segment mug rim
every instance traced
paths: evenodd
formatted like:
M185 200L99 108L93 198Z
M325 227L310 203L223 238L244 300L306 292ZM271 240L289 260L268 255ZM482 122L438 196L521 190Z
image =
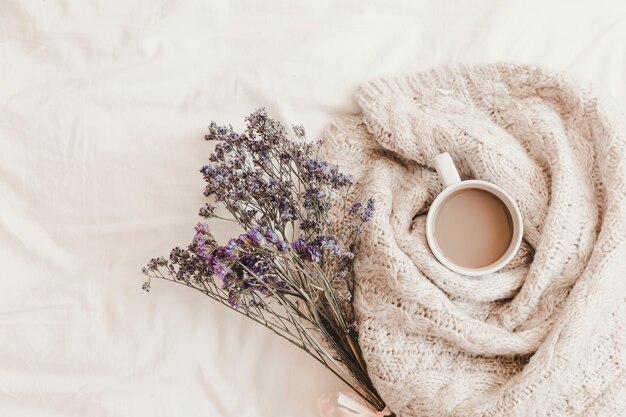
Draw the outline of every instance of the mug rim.
M497 271L501 269L509 263L515 255L520 247L523 236L523 228L522 217L518 206L515 201L508 193L498 186L492 183L481 180L463 180L442 190L433 201L428 211L426 223L426 235L428 244L432 252L440 263L449 269L462 275L475 276L480 276L489 274ZM482 268L469 268L458 265L447 258L439 248L434 235L434 219L437 212L442 203L453 193L461 189L467 189L469 188L481 189L491 193L501 200L506 206L511 216L513 223L513 237L507 251L495 262Z

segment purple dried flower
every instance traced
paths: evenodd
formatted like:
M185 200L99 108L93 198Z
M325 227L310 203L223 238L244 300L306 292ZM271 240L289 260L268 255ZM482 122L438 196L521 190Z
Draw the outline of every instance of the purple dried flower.
M319 221L315 220L308 219L304 219L300 224L300 228L303 230L307 230L318 229L319 227Z
M257 280L254 278L249 278L248 280L243 282L243 288L245 288L245 289L253 287L257 285Z
M361 201L356 200L356 201L353 202L349 210L349 214L354 215L356 216L361 210L362 206L363 206Z
M302 239L296 239L291 244L291 248L299 255L301 259L306 260L310 260L314 262L320 262L322 254L319 246L312 244L308 244Z
M151 270L155 270L159 268L167 265L167 261L166 259L162 257L157 257L159 258L153 258L149 261L147 265L147 269Z
M235 309L239 309L241 305L240 300L240 295L237 291L232 290L228 292L228 297L227 301L231 307Z
M265 239L270 243L275 244L279 241L279 237L277 233L272 230L269 230L265 232Z
M208 218L214 217L215 215L214 211L216 207L215 207L208 203L204 203L206 205L199 210L199 214L201 217Z
M308 159L303 162L303 167L306 173L306 179L315 181L322 182L328 181L329 178L328 169L329 166L327 162L322 160L316 159Z
M365 208L361 201L354 201L351 206L349 210L349 214L357 218L362 222L368 222L371 218L375 209L375 200L371 197L367 200Z
M320 234L312 241L316 244L327 251L327 253L331 253L334 255L341 256L343 252L343 248L337 244L337 236L330 234Z
M357 234L361 234L363 231L364 230L362 226L354 224L354 225L351 226L351 230L355 233Z
M245 269L245 271L253 274L259 276L266 274L270 269L269 262L268 264L267 260L257 254L253 253L245 253L238 261Z
M220 259L212 255L207 261L207 263L209 268L215 276L222 280L225 287L227 284L227 280L229 276L232 272L231 268L223 263Z
M204 237L209 231L209 226L205 223L198 223L194 228L196 232L195 239L200 239Z
M339 254L342 258L350 260L354 258L354 253L350 251L344 251Z
M370 220L372 216L375 209L375 201L373 197L370 197L367 201L366 207L364 210L363 215L361 219L364 223Z
M249 269L251 269L255 263L257 259L255 255L249 253L245 253L242 257L238 259L238 262L245 267Z
M288 222L296 219L298 217L291 211L282 211L280 215L280 220L284 222Z
M330 246L335 244L337 238L335 235L331 234L318 234L314 240L315 243L323 247L330 247Z
M195 249L196 247L196 252L200 257L207 258L211 255L209 253L207 250L206 242L203 240L198 240L199 241L196 241Z
M237 240L231 238L227 244L216 249L216 256L217 256L223 259L228 259L233 260L237 259L237 251L240 247Z
M331 181L332 185L336 188L342 188L350 186L354 184L354 177L351 175L345 175L341 173L336 173L333 177Z
M289 243L283 240L279 240L275 245L276 249L280 251L281 252L286 252L289 247Z
M324 200L324 195L321 189L317 187L313 187L305 190L302 196L303 201L302 202L303 207L307 209L321 209L325 208L326 203Z
M314 262L318 262L321 260L322 254L319 247L315 245L307 245L306 250L306 255L308 259Z
M263 277L262 278L262 282L265 284L274 285L276 281L276 277L272 275L267 275Z
M257 228L251 228L245 235L250 241L253 245L258 246L263 245L261 244L265 243L265 239L263 235L259 229Z
M261 275L266 273L269 272L270 268L268 264L264 261L260 260L255 263L251 269L253 273L257 275Z
M291 242L291 248L297 253L301 255L303 254L306 249L306 244L304 240L302 239L298 239Z
M208 258L210 252L215 244L215 242L207 224L203 223L198 223L195 227L196 234L195 235L192 244L195 253L199 256L204 258ZM172 253L176 256L180 256L184 253L180 248L176 248Z

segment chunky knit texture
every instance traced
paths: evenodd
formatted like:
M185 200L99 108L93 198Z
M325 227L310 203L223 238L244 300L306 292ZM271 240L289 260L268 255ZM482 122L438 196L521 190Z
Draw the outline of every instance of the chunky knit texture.
M377 209L363 236L355 266L357 281L354 303L360 327L360 341L373 382L390 408L401 417L444 416L626 416L626 144L624 118L608 100L600 100L597 93L563 75L528 66L499 64L470 67L446 67L410 76L371 81L358 89L355 96L361 113L336 119L325 133L324 155L358 178L357 196L375 196ZM438 263L427 246L424 230L427 210L442 187L433 168L433 156L445 151L451 154L463 179L477 178L492 182L507 190L519 204L525 226L523 246L509 266L491 275L475 278L455 274Z

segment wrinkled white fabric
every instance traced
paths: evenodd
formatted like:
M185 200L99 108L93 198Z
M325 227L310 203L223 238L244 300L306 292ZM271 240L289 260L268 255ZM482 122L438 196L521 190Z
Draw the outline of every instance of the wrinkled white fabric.
M447 416L620 416L626 411L626 163L626 127L624 114L608 100L564 75L529 66L498 64L475 66L452 66L403 77L378 79L361 86L354 95L362 113L339 119L328 130L325 154L357 177L359 195L375 197L376 211L362 239L355 267L357 283L354 306L358 314L361 344L373 382L386 402L400 417ZM433 158L441 152L450 152L463 179L480 179L495 183L510 193L519 206L525 227L523 246L511 263L501 271L481 277L468 277L452 272L439 263L427 247L424 224L429 205L442 187L433 167Z
M580 77L597 82L626 103L625 4L622 0L541 2L486 0L463 1L265 0L0 0L0 384L0 417L170 417L174 416L251 417L316 417L316 399L322 392L345 388L335 377L298 350L262 328L184 288L155 282L149 295L142 293L139 269L147 259L189 241L203 200L200 169L209 151L202 138L210 120L242 127L245 115L260 105L286 124L302 123L314 139L334 115L358 111L351 95L358 84L380 75L412 72L450 61L519 60L568 69ZM215 230L224 239L237 231L221 223Z

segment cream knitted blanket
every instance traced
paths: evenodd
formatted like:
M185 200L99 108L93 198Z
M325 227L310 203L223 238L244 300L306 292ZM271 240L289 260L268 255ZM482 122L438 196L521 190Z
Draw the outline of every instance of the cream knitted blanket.
M354 304L359 319L360 341L371 377L384 400L399 417L436 416L626 416L626 128L623 117L592 90L564 76L533 67L501 64L470 67L447 67L406 77L375 80L360 87L354 96L362 112L336 120L326 131L324 155L358 178L358 193L376 197L376 214L364 233L356 263L357 283ZM457 275L439 264L428 249L424 233L426 213L433 199L442 187L433 168L433 156L445 151L451 154L463 179L476 178L493 182L508 191L519 204L525 226L523 246L511 264L500 272L476 278Z

